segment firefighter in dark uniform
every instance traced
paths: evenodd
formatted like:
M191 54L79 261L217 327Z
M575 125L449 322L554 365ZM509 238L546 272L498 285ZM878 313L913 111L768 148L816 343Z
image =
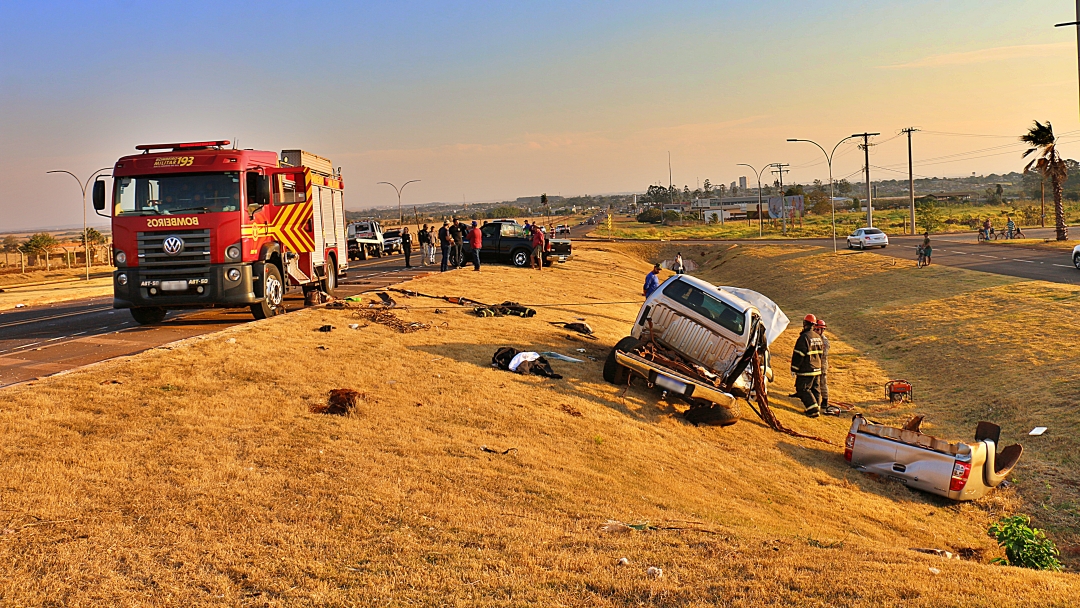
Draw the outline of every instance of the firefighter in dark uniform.
M821 338L823 342L821 360L821 373L819 379L820 408L822 414L831 415L839 415L841 412L838 407L829 405L829 393L827 375L829 366L828 361L830 346L829 341L825 333L827 326L824 320L818 318L815 323L814 330Z
M812 314L807 314L803 322L803 329L796 341L793 352L791 364L791 370L795 378L795 392L804 405L804 413L810 417L818 417L820 413L820 407L821 397L819 391L819 379L822 372L822 359L823 341L820 335L814 332L814 326L818 319Z

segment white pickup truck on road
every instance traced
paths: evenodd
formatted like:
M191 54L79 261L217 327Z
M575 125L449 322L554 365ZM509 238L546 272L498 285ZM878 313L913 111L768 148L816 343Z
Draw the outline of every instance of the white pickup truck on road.
M368 220L350 223L347 227L348 254L350 259L365 260L372 256L383 257L385 246L381 224L374 220Z

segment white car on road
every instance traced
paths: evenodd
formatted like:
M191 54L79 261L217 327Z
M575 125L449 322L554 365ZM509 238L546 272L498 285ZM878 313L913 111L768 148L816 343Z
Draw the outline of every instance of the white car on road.
M1073 263L1076 268L1080 269L1080 244L1073 249L1072 253L1072 257Z
M847 237L847 241L848 249L857 248L865 250L869 247L878 247L885 248L888 244L888 237L884 232L876 228L869 227L858 229L852 234Z

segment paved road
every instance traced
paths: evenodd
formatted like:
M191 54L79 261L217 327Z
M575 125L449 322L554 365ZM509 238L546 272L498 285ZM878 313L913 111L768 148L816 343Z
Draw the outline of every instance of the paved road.
M211 309L170 312L164 323L154 326L138 326L127 311L112 309L112 298L108 297L78 300L14 311L0 313L0 387L34 379L118 356L129 355L173 341L215 331L253 320L248 309ZM410 270L403 269L403 258L399 256L353 263L337 294L345 297L399 283L429 273L432 267L416 267ZM303 307L302 296L292 295L286 299L286 308L294 310Z
M1071 264L1071 253L1065 250L1055 251L982 243L978 243L975 233L932 236L933 254L933 263L979 271L1023 278L1069 284L1080 284L1080 271ZM890 237L890 246L885 249L875 249L870 251L887 256L915 260L915 249L921 241L921 237ZM1053 238L1054 229L1028 229L1025 234L1030 238Z

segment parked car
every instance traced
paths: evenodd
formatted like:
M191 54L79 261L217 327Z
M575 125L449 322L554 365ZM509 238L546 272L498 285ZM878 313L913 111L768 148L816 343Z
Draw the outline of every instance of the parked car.
M611 351L604 366L603 375L608 382L625 385L632 375L645 379L650 387L659 386L672 396L690 404L691 408L707 408L720 418L713 420L723 426L737 422L739 416L738 399L750 397L756 382L767 383L773 378L768 345L786 329L789 320L774 302L761 294L747 289L716 286L688 275L675 275L667 280L646 299L629 336L619 341ZM759 363L756 371L751 363L755 360Z
M347 238L349 259L367 260L370 256L381 257L385 251L384 237L380 223L374 219L350 223L347 227Z
M557 225L554 231L555 235L564 234L570 234L570 227L566 225Z
M845 445L844 457L856 469L898 481L910 487L959 501L977 499L1001 484L1017 463L1024 449L1018 444L1011 445L997 453L1000 429L997 425L987 422L978 423L973 444L961 442L951 443L920 432L921 416L915 418L901 429L869 422L860 414L854 417Z
M1073 249L1072 253L1072 257L1073 263L1076 268L1080 269L1080 244Z
M889 241L887 235L879 229L870 227L856 229L855 232L847 237L847 241L848 249L857 248L864 250L869 247L879 247L883 248L887 247Z
M482 241L481 260L499 261L508 262L518 267L526 267L530 265L532 247L530 234L525 231L523 226L515 223L494 222L481 226ZM545 266L556 262L562 263L572 259L572 242L568 239L549 239L549 250L544 253ZM472 249L467 239L463 246L463 254L466 260L470 259Z
M383 235L384 249L385 253L390 254L401 252L402 250L401 229L392 229L384 232Z
M487 223L499 223L518 224L517 220L515 219L509 219L503 218L505 219L497 219L491 220Z

